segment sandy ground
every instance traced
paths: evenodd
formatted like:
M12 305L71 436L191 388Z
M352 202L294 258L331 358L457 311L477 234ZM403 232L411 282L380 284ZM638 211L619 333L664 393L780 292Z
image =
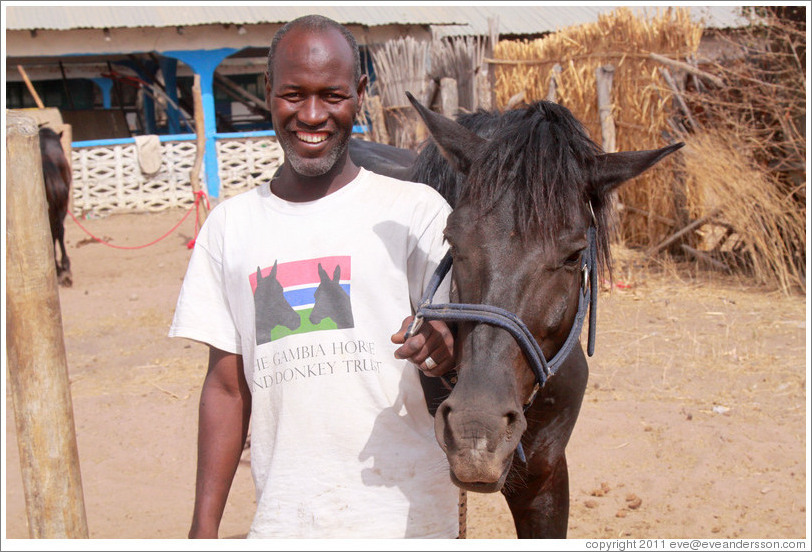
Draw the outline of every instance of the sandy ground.
M630 257L620 264L614 279L623 286L600 293L596 355L590 360L590 383L568 451L571 493L570 538L808 538L807 488L806 303L803 294L789 297L732 280L719 282L672 268L645 275ZM194 233L192 216L158 244L138 249L115 249L93 242L73 220L67 220L68 251L73 263L74 287L59 289L88 525L91 538L184 538L188 530L193 499L198 394L205 371L206 350L202 346L165 337L190 252L186 245ZM118 215L81 222L91 233L116 245L134 247L154 241L178 222L185 211L158 214ZM6 386L6 538L25 539L28 535L12 401ZM468 537L472 539L515 538L512 522L501 494L468 494ZM221 528L221 537L241 538L247 532L255 503L247 461L239 468Z

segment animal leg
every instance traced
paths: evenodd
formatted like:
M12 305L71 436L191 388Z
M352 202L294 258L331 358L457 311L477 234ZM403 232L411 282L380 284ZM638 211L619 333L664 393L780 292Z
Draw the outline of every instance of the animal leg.
M569 488L566 458L563 454L551 468L538 476L524 472L521 482L517 481L505 486L502 491L513 516L518 538L549 538L564 539L567 535L569 507Z
M56 264L57 276L59 285L70 287L72 286L72 275L70 269L70 261L66 252L66 248L64 242L64 226L57 229L55 240L55 249L58 242L61 254L61 263L57 262ZM56 250L54 255L56 260Z

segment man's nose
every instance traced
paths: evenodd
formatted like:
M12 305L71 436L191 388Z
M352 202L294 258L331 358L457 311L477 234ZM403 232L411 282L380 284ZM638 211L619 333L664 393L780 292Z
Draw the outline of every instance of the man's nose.
M299 112L299 120L304 123L311 126L315 126L325 121L327 117L327 111L324 107L324 103L316 96L309 96L304 102Z

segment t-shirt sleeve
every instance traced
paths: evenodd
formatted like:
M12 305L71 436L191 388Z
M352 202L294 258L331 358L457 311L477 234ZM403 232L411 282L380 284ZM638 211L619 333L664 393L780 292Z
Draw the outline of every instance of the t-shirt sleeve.
M410 297L413 309L417 309L421 303L422 297L437 267L447 252L448 248L443 236L447 218L451 211L450 206L438 196L437 208L433 212L417 229L417 242L408 259L408 274ZM451 281L451 271L440 285L434 297L434 302L443 303L448 301Z
M222 233L217 231L219 227L211 216L215 214L214 210L198 234L195 245L180 292L173 320L169 332L169 337L182 337L205 343L230 353L243 354L240 338L229 303L225 282L221 253Z

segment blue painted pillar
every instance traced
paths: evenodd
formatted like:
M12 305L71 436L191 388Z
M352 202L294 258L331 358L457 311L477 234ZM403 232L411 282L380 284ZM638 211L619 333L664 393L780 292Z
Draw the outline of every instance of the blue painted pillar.
M179 109L174 106L178 106L177 82L176 76L177 64L177 60L171 58L161 57L159 61L160 69L164 79L164 84L167 95L174 104L167 102L167 110L168 130L170 134L181 134L180 115Z
M219 197L220 183L215 141L216 125L215 105L213 90L214 72L223 59L236 52L238 49L228 48L213 50L177 51L162 52L163 55L177 59L189 66L195 73L200 75L202 101L204 116L204 128L206 140L204 159L205 167L205 174L208 192L211 197Z
M100 77L90 79L100 88L103 98L103 107L106 109L111 109L111 90L113 85L113 81L109 78Z

